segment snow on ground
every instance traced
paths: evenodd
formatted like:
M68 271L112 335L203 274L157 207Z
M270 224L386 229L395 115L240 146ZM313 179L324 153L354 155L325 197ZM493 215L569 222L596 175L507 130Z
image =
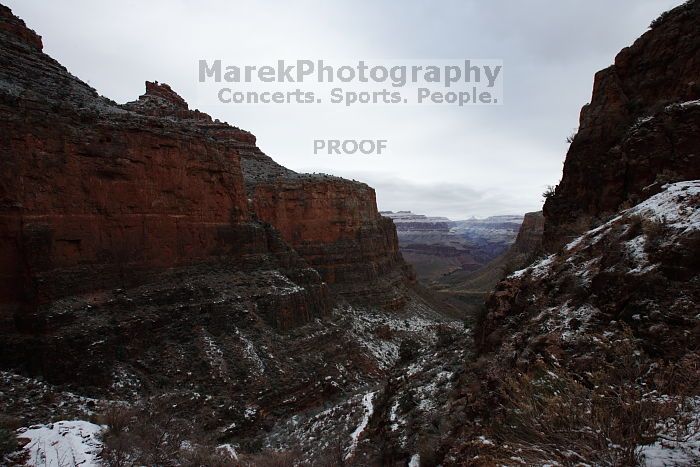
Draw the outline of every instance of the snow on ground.
M279 450L298 449L307 454L324 452L341 446L346 454L350 452L350 446L354 450L359 442L360 435L367 425L371 416L368 411L373 411L373 401L376 391L363 392L339 401L334 405L312 415L303 414L295 415L275 428L264 444L268 449Z
M571 341L584 335L591 318L601 312L595 307L589 304L584 304L577 307L571 305L570 300L562 304L547 308L541 311L532 321L539 323L541 332L546 334L547 333L557 332L565 342Z
M237 452L232 444L226 443L228 444L222 444L218 446L217 447L217 451L220 452L224 455L229 457L235 460L238 460L238 456Z
M365 429L374 411L373 400L375 392L369 392L363 396L362 402L364 409L364 413L360 423L351 435L351 443L348 449L348 453L346 454L345 459L349 459L353 455L359 441L359 437Z
M112 373L112 388L119 391L127 391L132 397L137 398L141 387L141 382L137 375L130 371L122 365L116 364Z
M425 412L429 412L436 407L436 397L442 387L449 385L453 373L448 371L440 371L434 375L428 383L416 389L416 396L418 399L418 408Z
M102 449L102 444L98 436L104 427L85 421L75 420L73 421L63 421L42 425L34 425L28 428L20 428L17 433L19 438L29 440L24 446L29 455L28 465L40 467L52 467L75 466L86 467L99 466L99 455Z
M582 285L586 286L590 284L592 279L596 273L599 268L600 258L596 257L584 262L575 261L575 258L571 257L566 261L571 264L571 265L574 270L574 274L581 280Z
M414 454L410 459L409 464L408 462L408 467L420 467L420 455L418 454Z
M625 243L627 250L627 254L631 261L631 263L636 266L628 272L631 274L643 274L653 269L658 265L650 264L648 256L645 251L645 248L647 241L646 237L642 234Z
M690 402L685 411L681 409L681 414L687 417L687 423L679 424L676 416L659 425L660 435L654 444L637 447L637 452L646 467L660 467L682 465L700 465L700 396L696 396Z
M433 311L419 303L412 302L407 307L406 312L401 314L389 313L373 309L350 306L339 306L337 311L349 320L353 340L366 349L382 368L391 368L398 360L401 337L410 337L425 346L435 342L437 326L445 326L460 331L464 331L462 322L458 320L450 320L443 317L436 318ZM394 337L387 339L378 337L376 331L381 326L385 326Z
M663 223L669 227L686 232L694 230L700 230L700 180L695 180L664 185L664 191L653 196L627 211L630 214L637 214L655 221Z
M324 403L322 407L299 414L275 425L264 441L264 446L273 450L297 450L304 453L305 461L310 461L315 455L340 449L343 456L353 457L359 455L368 425L372 417L377 391L366 378L358 382L337 400ZM333 312L337 320L328 325L346 329L349 341L359 344L358 350L379 368L390 370L399 359L399 349L402 342L410 338L418 349L428 348L437 341L439 332L448 329L456 333L466 333L462 321L444 317L418 299L412 299L402 312L390 312L372 307L352 306L346 303L338 304ZM392 428L401 431L406 422L401 418L399 401L389 400L387 410L393 410ZM338 365L340 375L348 372L343 365ZM439 384L445 384L449 376L443 375ZM434 357L429 363L431 369L435 367ZM425 393L429 396L432 389L431 385Z
M477 437L477 441L481 444L486 445L494 445L494 442L482 435L481 435Z
M267 287L269 288L268 295L281 295L281 296L294 294L306 291L304 287L299 286L293 282L286 276L276 270L272 270L268 272L273 278L277 282L281 283L283 285L271 284Z
M28 423L40 423L53 418L74 419L86 418L94 413L95 408L106 401L79 395L36 379L0 370L0 414L5 403L12 407L12 412L21 412L26 418ZM45 403L47 398L56 401L49 408Z
M597 242L597 241L607 229L623 217L619 215L611 219L605 223L595 228L588 231L565 246L565 250L568 251L572 250L581 244L585 242L588 244L593 244Z
M564 254L577 251L596 244L610 232L612 227L618 223L628 221L635 215L661 224L675 230L675 234L683 234L700 229L700 180L694 180L664 185L663 191L614 217L601 225L586 232L566 245ZM647 239L641 234L625 243L628 258L634 266L629 272L635 274L645 273L656 266L651 264L645 251L645 246ZM540 278L548 274L557 255L551 255L527 267L513 273L508 277L515 278L520 278L529 275L534 278ZM576 273L583 281L588 281L592 270L596 265L597 258L586 260L572 256L567 261L577 269Z
M668 110L672 110L676 108L686 109L691 107L700 106L700 100L690 100L692 101L687 101L668 105L665 109Z
M633 125L632 124L631 130L634 131L641 127L642 126L646 123L653 120L655 118L652 116L645 116L637 119Z
M531 265L526 268L513 272L509 277L515 278L519 278L523 276L527 273L531 274L534 277L540 277L546 275L550 267L556 256L553 254Z
M559 308L557 317L560 323L561 335L562 340L569 341L585 333L586 328L586 324L590 321L591 317L596 315L599 311L598 309L588 304L583 305L574 309L568 308L568 303ZM574 322L577 323L574 327Z
M260 375L265 372L265 365L262 359L256 350L255 346L252 341L245 336L239 329L236 329L236 333L239 337L241 341L244 345L244 351L246 358L253 363L256 371L256 374Z
M227 382L229 379L227 375L227 367L223 352L217 344L214 338L202 330L201 332L201 336L203 343L203 348L206 358L212 370L216 372L218 377L223 381Z
M398 398L392 405L390 409L390 415L389 419L391 423L390 426L391 431L395 431L398 430L400 420L398 415L399 403Z

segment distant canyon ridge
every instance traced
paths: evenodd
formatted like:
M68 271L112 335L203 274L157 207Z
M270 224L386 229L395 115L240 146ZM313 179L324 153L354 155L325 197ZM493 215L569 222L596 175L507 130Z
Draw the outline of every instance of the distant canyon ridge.
M405 259L414 266L418 278L427 284L438 283L446 276L459 272L473 272L484 266L506 251L514 242L523 221L523 215L509 215L493 216L482 219L472 218L465 220L452 220L446 217L429 216L408 211L382 211L381 215L392 219L396 226L401 252Z

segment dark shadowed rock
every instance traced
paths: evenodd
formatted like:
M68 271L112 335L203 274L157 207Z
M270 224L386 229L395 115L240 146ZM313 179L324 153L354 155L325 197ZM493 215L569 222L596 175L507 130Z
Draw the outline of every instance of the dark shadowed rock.
M581 111L580 126L567 155L562 180L553 196L546 201L544 211L546 219L544 245L550 250L626 205L634 204L658 192L664 183L700 178L700 162L698 152L700 145L700 58L700 2L690 1L669 13L631 46L624 49L618 54L613 65L596 74L591 101Z

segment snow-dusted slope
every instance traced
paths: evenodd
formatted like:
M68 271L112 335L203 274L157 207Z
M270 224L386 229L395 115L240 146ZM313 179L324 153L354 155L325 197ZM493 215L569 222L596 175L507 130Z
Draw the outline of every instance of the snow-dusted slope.
M501 282L488 299L487 312L478 333L482 354L491 354L484 372L486 378L509 379L516 390L502 388L498 395L488 390L481 398L495 397L506 419L531 408L533 397L552 401L522 417L520 422L540 439L534 446L523 442L518 434L505 434L503 424L491 427L511 449L493 448L492 458L522 458L515 465L567 464L575 458L608 465L631 462L652 465L700 465L697 441L700 430L695 402L700 394L700 355L697 351L700 323L700 179L664 185L661 191L574 239L555 252L514 273ZM545 405L560 404L571 412L566 420L544 410ZM557 435L569 432L582 434L572 447L565 449ZM556 433L540 432L537 426L559 426ZM564 387L553 395L545 392L551 387Z
M637 222L649 222L666 229L664 242L675 242L679 237L700 230L700 180L693 180L666 185L661 192L614 217L600 226L590 230L566 245L565 250L557 255L551 255L536 262L524 269L514 272L510 277L518 278L528 275L535 278L543 278L552 271L552 265L559 259L564 259L568 262L583 267L579 272L581 276L589 276L594 264L588 261L581 261L590 250L605 240L610 240L610 235L620 235L619 227L623 228L622 235L632 234L626 242L628 260L636 265L630 272L637 273L653 267L644 251L650 234L641 231L634 233L630 228Z

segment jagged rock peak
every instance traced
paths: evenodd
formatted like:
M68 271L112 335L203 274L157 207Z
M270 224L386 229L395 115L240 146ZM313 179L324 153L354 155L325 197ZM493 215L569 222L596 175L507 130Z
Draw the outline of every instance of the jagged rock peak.
M201 120L212 121L210 116L197 110L191 111L186 101L167 84L163 83L146 81L145 84L146 92L139 97L138 100L127 103L124 107L142 114L154 116L169 116L184 120L194 119Z
M171 88L168 84L155 82L145 81L146 93L140 97L140 100L152 98L159 99L172 106L179 109L185 110L189 109L188 105L184 99Z
M19 39L23 42L41 50L43 49L42 39L36 32L28 28L23 20L13 14L10 8L0 4L0 30L8 32L13 36Z

